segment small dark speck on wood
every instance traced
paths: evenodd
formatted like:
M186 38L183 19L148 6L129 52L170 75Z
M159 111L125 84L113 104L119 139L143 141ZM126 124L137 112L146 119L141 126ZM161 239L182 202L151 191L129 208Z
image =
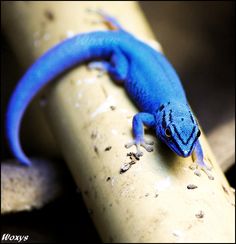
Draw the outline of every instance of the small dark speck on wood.
M201 209L199 212L200 213L198 213L194 215L198 218L203 218L204 217L204 213Z
M116 107L112 105L111 107L110 105L111 110L115 110L116 108Z
M110 146L109 146L105 148L105 151L110 151L112 147Z
M97 146L94 146L94 150L97 155L99 155L99 152Z
M96 133L95 131L91 133L91 138L94 139L97 137L97 131Z
M227 189L223 184L222 187L223 191L227 194L229 194L228 190Z
M137 161L141 159L134 153L132 152L128 153L127 152L127 156L129 156L132 161Z
M131 166L131 164L129 163L124 163L120 169L120 174L121 174L127 171Z
M44 15L45 13L45 16L48 20L53 21L55 17L54 16L54 15L51 10L45 10Z
M124 163L120 169L120 174L124 173L125 172L134 164L139 160L140 160L140 158L136 156L136 154L132 152L131 152L127 154L127 157L128 155L131 161L127 163Z
M187 184L187 189L195 189L199 187L193 184L189 184L188 186Z

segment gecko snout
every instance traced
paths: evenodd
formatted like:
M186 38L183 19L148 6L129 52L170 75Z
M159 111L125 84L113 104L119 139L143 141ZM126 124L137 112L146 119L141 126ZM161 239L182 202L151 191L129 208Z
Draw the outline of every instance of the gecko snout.
M187 157L190 156L191 152L186 150L184 150L183 153L183 157Z

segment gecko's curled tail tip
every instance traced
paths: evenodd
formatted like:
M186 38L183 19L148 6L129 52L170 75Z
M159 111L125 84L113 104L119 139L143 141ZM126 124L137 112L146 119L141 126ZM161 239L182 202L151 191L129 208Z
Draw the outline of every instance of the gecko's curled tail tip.
M32 166L32 163L31 162L28 158L23 160L18 160L19 164L22 166L28 167Z

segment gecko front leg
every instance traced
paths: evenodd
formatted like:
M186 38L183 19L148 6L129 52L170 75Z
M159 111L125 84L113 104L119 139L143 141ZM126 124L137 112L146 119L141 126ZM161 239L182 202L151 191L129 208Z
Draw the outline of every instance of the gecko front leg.
M144 130L143 125L145 125L149 127L153 127L155 123L155 119L153 115L148 113L144 113L143 112L136 114L133 118L133 123L132 127L134 136L134 140L129 143L128 142L125 146L126 148L130 148L131 146L135 145L137 150L136 156L139 157L143 155L142 151L140 150L140 146L144 147L148 152L154 151L153 150L153 146L151 146L155 143L153 141L147 140L144 137Z
M204 158L202 148L200 144L199 140L197 140L196 145L194 151L192 155L193 159L194 160L193 165L190 166L190 169L194 170L194 173L199 176L201 175L200 170L204 171L207 175L209 179L213 180L215 178L210 174L209 170L210 171L212 167L210 167L204 162Z

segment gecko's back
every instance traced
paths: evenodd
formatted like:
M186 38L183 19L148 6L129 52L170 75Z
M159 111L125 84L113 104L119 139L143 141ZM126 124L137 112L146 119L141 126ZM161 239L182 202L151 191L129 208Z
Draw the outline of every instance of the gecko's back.
M185 104L187 103L186 96L180 80L174 68L173 67L163 54L146 45L146 44L129 35L126 37L127 41L121 44L121 47L128 56L129 60L129 71L128 78L125 82L125 87L127 91L137 105L142 111L146 111L151 113L155 111L160 105L174 99L179 102ZM136 40L132 42L128 40L132 38Z

